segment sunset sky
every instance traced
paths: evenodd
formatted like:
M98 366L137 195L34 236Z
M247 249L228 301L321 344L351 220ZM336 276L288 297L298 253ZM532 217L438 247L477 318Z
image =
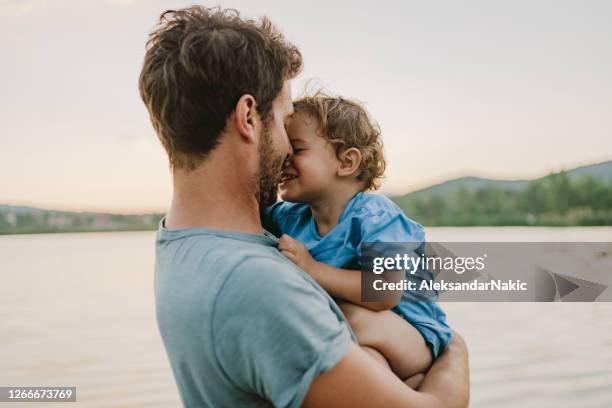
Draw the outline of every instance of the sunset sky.
M309 79L333 92L362 101L381 126L389 165L383 193L402 193L459 176L472 175L495 178L534 178L556 170L612 159L612 54L610 50L612 1L513 1L429 2L247 1L209 2L235 8L252 17L267 15L304 54L305 70L292 86L297 96ZM166 157L155 136L136 88L147 35L163 10L194 3L171 1L0 1L1 90L0 95L0 204L22 204L68 210L103 210L123 212L162 211L169 205L171 189Z

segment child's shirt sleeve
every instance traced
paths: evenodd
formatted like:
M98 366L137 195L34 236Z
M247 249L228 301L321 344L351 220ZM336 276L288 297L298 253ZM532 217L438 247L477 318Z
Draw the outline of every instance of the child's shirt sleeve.
M364 218L361 224L361 243L388 242L399 242L403 243L410 242L424 242L425 238L424 228L419 224L409 218L399 210L395 211L385 211L381 210Z
M414 243L414 250L417 251L422 247L425 240L425 235L424 228L418 223L410 219L399 209L397 210L383 210L370 214L362 220L361 227L361 239L358 246L358 255L363 256L363 244L370 243L388 243L389 245L381 245L377 247L385 252L378 255L385 256L385 253L394 254L400 252L405 252L408 247L406 243ZM401 246L395 246L394 243L401 243Z

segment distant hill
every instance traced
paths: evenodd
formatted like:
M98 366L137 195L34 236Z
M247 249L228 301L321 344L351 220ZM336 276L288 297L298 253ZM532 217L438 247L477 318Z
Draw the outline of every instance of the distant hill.
M134 230L155 230L163 214L115 214L92 212L74 212L49 210L24 206L0 205L0 234L40 233L59 232L127 231Z
M463 188L469 192L473 192L490 187L494 187L505 190L511 190L518 191L526 188L529 183L533 181L542 180L548 176L543 177L531 180L499 180L476 177L463 177L447 181L412 192L402 195L398 195L390 197L400 206L411 200L428 198L433 195L438 195L441 197L448 197L453 195ZM612 183L612 160L596 164L583 166L565 171L570 180L577 180L589 176L600 180L605 183Z
M427 226L473 226L524 225L561 226L584 225L612 225L612 161L605 162L550 174L533 180L497 180L474 177L465 177L452 180L400 196L391 197L408 216Z
M568 171L567 172L571 180L572 179L578 179L589 175L604 182L608 183L612 181L612 160L596 164L578 167Z

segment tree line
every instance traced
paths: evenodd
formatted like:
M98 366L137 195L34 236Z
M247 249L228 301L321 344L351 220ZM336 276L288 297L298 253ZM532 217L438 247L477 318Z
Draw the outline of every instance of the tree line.
M444 194L434 193L427 195L408 197L399 204L408 216L424 225L437 226L520 225L565 226L612 225L612 181L607 183L590 175L579 178L570 178L565 170L530 182L522 189L507 189L496 186L489 186L473 190L462 187L452 193Z

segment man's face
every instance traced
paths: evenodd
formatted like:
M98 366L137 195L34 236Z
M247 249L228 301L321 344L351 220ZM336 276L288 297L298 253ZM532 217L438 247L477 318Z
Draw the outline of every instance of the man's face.
M272 104L272 110L268 122L264 127L260 141L259 149L259 165L257 177L257 183L259 190L259 201L261 209L273 204L276 200L277 187L279 183L283 164L286 158L292 154L292 149L286 131L286 125L293 113L293 106L291 98L291 90L289 81L286 81L281 91Z

